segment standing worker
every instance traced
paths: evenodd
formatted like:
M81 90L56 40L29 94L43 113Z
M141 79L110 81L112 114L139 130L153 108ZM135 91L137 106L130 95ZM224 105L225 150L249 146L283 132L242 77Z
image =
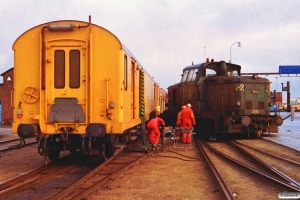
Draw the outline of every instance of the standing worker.
M188 142L189 144L191 141L191 131L192 127L196 125L194 114L191 108L191 104L188 103L185 109L181 111L182 123L182 128L186 128L189 129L189 133L183 132L182 135L182 142L184 143Z
M154 110L150 112L149 119L150 120L157 117L160 111L160 106L156 106Z
M158 145L159 137L160 139L160 134L159 125L165 126L165 123L163 119L158 117L155 117L148 122L147 126L148 132L148 136L153 148L159 147Z
M183 104L182 109L178 114L176 123L176 127L175 136L177 141L180 141L181 137L181 130L180 130L182 127L182 118L181 114L182 110L186 109L186 106L184 105Z

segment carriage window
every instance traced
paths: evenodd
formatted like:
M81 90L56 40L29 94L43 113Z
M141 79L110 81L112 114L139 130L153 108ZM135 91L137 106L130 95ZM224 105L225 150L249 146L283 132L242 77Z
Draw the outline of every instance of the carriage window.
M127 57L128 56L124 55L124 90L127 91Z
M71 50L70 52L69 65L70 69L69 78L70 84L70 88L79 88L80 86L80 51L78 50Z
M62 50L56 50L54 54L54 87L57 88L64 88L65 86L65 52Z
M188 70L184 71L181 82L185 82L188 74Z

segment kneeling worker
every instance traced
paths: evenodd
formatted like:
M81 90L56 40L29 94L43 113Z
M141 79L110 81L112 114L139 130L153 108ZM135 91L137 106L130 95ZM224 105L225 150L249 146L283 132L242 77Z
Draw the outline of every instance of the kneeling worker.
M160 106L155 106L154 110L150 112L149 119L150 120L158 116L160 112Z
M163 119L158 117L155 117L148 122L147 126L148 132L148 136L151 143L153 147L154 148L158 147L158 143L160 136L159 124L160 125L165 126L165 123Z

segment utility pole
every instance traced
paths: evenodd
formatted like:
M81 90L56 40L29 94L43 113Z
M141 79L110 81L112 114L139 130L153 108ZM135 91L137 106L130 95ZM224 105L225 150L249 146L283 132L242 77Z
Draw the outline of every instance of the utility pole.
M282 91L287 91L287 111L290 112L291 111L290 102L290 83L291 82L287 81L287 85L288 86L284 87L282 82L281 85L282 83Z

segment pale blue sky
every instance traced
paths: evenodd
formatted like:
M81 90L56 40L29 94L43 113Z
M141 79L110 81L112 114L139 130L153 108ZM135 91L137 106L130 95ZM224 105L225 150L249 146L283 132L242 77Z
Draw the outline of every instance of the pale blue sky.
M12 46L17 37L34 26L51 21L70 19L88 21L88 15L92 16L92 22L109 30L117 36L128 48L162 87L166 89L170 85L179 82L182 68L193 63L199 63L204 61L206 57L216 60L230 61L230 46L236 42L241 42L242 46L233 45L231 49L232 62L242 66L242 72L278 72L279 65L300 65L299 51L300 47L300 14L299 10L300 1L294 0L287 1L277 0L242 0L222 0L218 1L188 0L175 1L171 0L53 0L49 1L43 0L2 0L0 4L0 36L1 40L0 51L0 74L13 67L13 55ZM269 78L273 83L270 89L281 91L281 82L285 83L290 80L292 96L300 96L300 77L294 78L287 78L271 76Z

